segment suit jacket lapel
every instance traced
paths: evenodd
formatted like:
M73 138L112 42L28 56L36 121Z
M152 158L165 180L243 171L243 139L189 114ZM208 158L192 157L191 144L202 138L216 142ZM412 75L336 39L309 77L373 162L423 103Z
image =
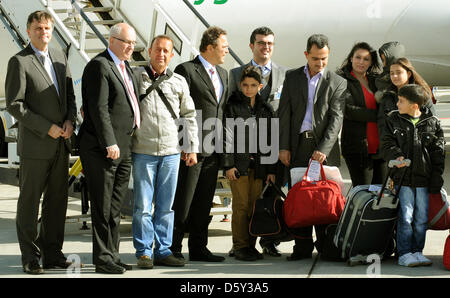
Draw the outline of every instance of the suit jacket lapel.
M215 90L213 84L209 75L198 57L197 56L194 60L196 70L199 75L208 87L209 92L212 94L214 99L216 99ZM217 104L217 99L216 102Z
M57 82L60 101L62 103L63 96L65 91L64 88L65 85L64 82L66 76L66 72L65 68L64 63L63 61L59 61L59 56L55 53L53 49L49 49L49 53L52 61L53 69L54 69Z
M328 70L325 70L321 78L318 83L318 85L316 89L316 93L314 99L314 103L316 103L318 99L323 93L327 88L329 84L328 80L328 76L329 76Z
M223 90L219 103L220 102L221 104L224 99L225 99L228 82L226 82L226 72L221 69L220 70L217 66L216 68L218 73L221 81L222 82Z
M303 67L299 69L300 88L301 95L300 99L299 108L302 108L301 112L302 110L303 112L302 119L304 118L304 114L306 110L308 101L308 80L304 72L304 67Z
M270 94L271 94L275 93L277 88L280 84L279 85L278 81L280 78L280 71L278 66L276 63L272 62L272 69L271 73L272 79L271 91Z
M43 78L47 81L48 85L52 87L53 88L56 95L58 98L58 93L50 76L47 72L43 64L40 60L37 55L32 48L30 44L27 47L28 50L30 55L30 60L31 58L32 62L41 74ZM58 76L55 69L56 76L58 77ZM59 86L59 82L58 80L58 84Z

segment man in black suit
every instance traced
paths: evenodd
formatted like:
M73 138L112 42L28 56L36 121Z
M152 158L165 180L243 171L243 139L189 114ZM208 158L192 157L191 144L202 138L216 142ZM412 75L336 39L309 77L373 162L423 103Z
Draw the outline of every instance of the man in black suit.
M253 30L250 38L250 42L249 46L253 54L253 59L245 65L230 70L230 84L229 91L230 95L235 91L240 89L240 81L243 70L250 65L260 68L263 78L263 87L259 93L262 99L272 106L276 117L278 109L280 98L286 71L286 68L278 64L271 60L275 44L275 34L269 27L260 27ZM263 249L263 253L272 256L282 256L276 246L280 244L263 237L261 237L259 243ZM287 168L279 161L277 165L277 170L275 183L281 187L286 184ZM229 254L231 257L234 253L232 248Z
M52 35L54 22L52 16L44 11L36 11L29 15L27 22L27 32L30 39L30 44L9 60L5 86L5 93L8 112L18 120L18 154L20 158L20 172L19 183L20 193L17 205L17 216L16 220L18 240L22 255L23 271L30 274L43 274L39 261L41 254L44 269L57 268L67 268L71 263L66 261L62 251L68 195L68 179L69 153L71 149L70 138L73 132L76 116L76 106L72 80L66 57L62 51L48 47ZM44 191L39 236L37 232L37 223L40 199Z
M342 125L345 105L343 94L346 89L346 80L326 69L329 53L328 38L321 34L314 34L308 40L306 53L307 65L287 72L283 88L278 112L280 120L280 150L279 157L282 163L288 167L307 167L311 157L321 163L325 162L330 165L338 163L340 156L337 152L334 157L332 148L336 148L338 135ZM312 236L312 226L297 229L296 234L302 238L296 238L293 254L287 260L298 260L304 258L310 258L314 247ZM315 226L316 236L318 240L318 250L320 250L320 243L324 230L324 226Z
M131 70L126 60L130 59L134 49L136 34L132 27L124 23L120 23L111 27L108 49L94 57L85 67L82 79L82 89L84 120L80 130L80 156L86 178L91 204L91 213L93 228L93 262L96 266L96 272L102 273L121 274L127 270L131 270L131 266L124 264L120 261L119 250L120 234L119 236L120 212L122 202L127 192L131 168L131 138L136 127L140 126L140 115L136 92L138 89Z
M180 165L178 183L173 208L175 215L173 238L171 249L174 256L180 258L184 258L181 252L184 233L189 231L189 239L188 244L190 261L201 261L218 262L223 261L225 257L213 255L207 248L209 217L216 186L221 150L217 150L215 146L222 146L222 130L223 108L227 99L228 79L226 70L217 65L222 64L228 51L228 44L225 31L217 27L211 27L204 32L201 41L200 50L201 54L191 61L180 64L176 67L175 72L183 76L186 80L190 89L190 94L194 101L197 112L197 119L208 120L202 123L198 123L200 140L203 145L202 151L198 156L198 163L190 168L182 161Z

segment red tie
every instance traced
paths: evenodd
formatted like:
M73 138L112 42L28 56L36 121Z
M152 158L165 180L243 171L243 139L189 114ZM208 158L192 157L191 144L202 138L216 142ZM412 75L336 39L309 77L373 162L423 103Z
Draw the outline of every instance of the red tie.
M139 128L140 126L140 115L139 104L135 95L133 86L129 79L129 78L125 69L125 66L124 62L121 62L120 65L121 70L124 77L125 84L132 100L132 105L135 117L134 120L136 127Z
M210 68L209 71L211 75L211 79L215 90L216 98L219 103L220 100L220 84L217 78L214 74L215 74L215 70L214 68Z

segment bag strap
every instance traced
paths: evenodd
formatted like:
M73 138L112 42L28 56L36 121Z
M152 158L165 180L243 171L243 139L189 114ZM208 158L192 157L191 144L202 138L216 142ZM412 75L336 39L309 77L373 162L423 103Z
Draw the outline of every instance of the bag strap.
M428 224L429 227L433 226L446 212L448 210L449 206L448 200L444 199L446 200L443 199L442 195L441 195L443 203L445 204L443 206L439 211Z
M320 168L321 180L318 181L326 181L327 179L325 173L324 168L322 163L318 163L320 164ZM302 179L302 181L307 181L307 175L310 168L310 166L313 161L313 159L310 159L308 167Z
M165 75L163 75L159 76L157 80L152 83L152 85L147 88L146 93L140 96L139 99L142 100L149 94L154 90L156 90L159 96L169 111L173 119L177 121L178 117L174 111L172 107L166 97L162 91L159 86L162 82L172 77L173 73L170 69L167 69ZM153 74L149 67L147 66L144 67L150 78L152 78Z

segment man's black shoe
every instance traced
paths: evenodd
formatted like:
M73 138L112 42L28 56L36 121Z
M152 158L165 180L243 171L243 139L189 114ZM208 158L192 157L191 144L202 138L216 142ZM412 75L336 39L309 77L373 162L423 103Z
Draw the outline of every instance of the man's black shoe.
M279 257L281 256L281 254L275 246L274 244L270 244L272 245L263 246L263 254L265 254L270 256Z
M65 258L61 258L58 260L53 262L47 263L46 262L43 264L43 268L46 269L66 269L73 264L72 263L72 262L67 261L67 259ZM81 267L83 267L82 265Z
M195 254L190 252L189 255L189 260L192 261L196 261L215 262L221 262L225 260L225 257L214 255L207 249L203 250L199 253L195 253Z
M24 265L23 266L23 271L28 274L36 275L43 274L44 272L44 271L37 260L34 260Z
M245 261L256 261L257 259L256 253L255 255L250 248L246 247L245 248L235 249L235 256L234 254L235 259Z
M287 257L287 260L290 261L294 261L303 259L307 259L312 257L312 253L304 253L296 252L294 251L291 255Z
M173 256L176 258L180 259L185 260L185 259L182 253L180 252L172 252Z
M123 268L128 271L131 271L132 269L132 265L130 265L123 263L119 261L120 262L118 262L115 264Z
M251 247L250 250L251 253L255 255L258 260L263 259L264 259L263 253L262 255L255 247Z
M108 262L107 264L101 265L96 265L96 267L95 272L97 273L116 274L122 274L127 271L126 270L126 269L112 262Z

